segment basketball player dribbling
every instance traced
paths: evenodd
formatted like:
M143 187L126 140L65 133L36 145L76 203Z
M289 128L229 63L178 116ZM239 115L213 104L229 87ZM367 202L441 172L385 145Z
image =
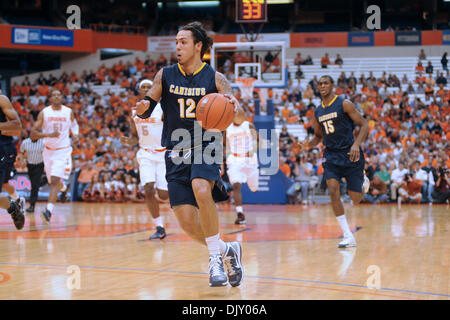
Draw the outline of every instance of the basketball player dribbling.
M22 125L18 115L8 98L4 95L0 95L0 193L3 187L8 186L7 191L8 193L16 194L14 187L8 183L14 168L14 164L16 160L17 152L16 148L13 142L12 135L19 135L22 128ZM9 199L1 194L0 196L0 208L6 209L10 215L17 230L23 229L25 218L23 210L23 203L18 197Z
M343 240L338 244L338 248L356 247L356 241L349 227L340 197L340 179L345 176L349 195L355 205L359 203L363 195L362 191L368 189L368 183L365 179L364 170L364 155L360 147L361 143L366 139L369 130L368 123L355 108L352 102L336 95L333 90L334 82L330 76L324 75L319 80L318 86L322 99L321 106L316 108L313 119L314 133L314 139L302 142L302 149L307 150L315 146L322 141L326 148L324 152L325 161L323 165L325 178L330 196L332 208L343 232ZM361 128L355 140L353 133L356 124Z
M44 222L49 224L57 198L59 191L67 192L67 184L63 181L69 179L72 168L72 149L70 135L70 131L72 134L72 139L75 144L78 140L79 127L71 109L63 104L63 96L59 90L51 90L50 99L51 105L44 108L38 115L38 117L31 131L31 139L39 139L44 138L44 149L43 153L44 167L50 187L50 192L46 209L41 215Z
M220 182L220 163L207 164L203 157L205 149L208 143L202 141L199 145L195 145L194 132L194 126L196 122L196 106L202 97L211 93L223 93L234 106L235 113L244 113L238 102L232 95L232 89L227 79L202 60L204 54L212 44L212 39L207 36L206 32L199 22L193 22L180 28L176 38L176 49L178 64L163 68L156 74L152 88L147 93L145 100L139 102L136 107L137 116L148 119L160 99L164 117L163 123L162 146L168 149L165 155L166 165L166 178L168 183L169 201L181 227L189 236L207 247L209 251L209 285L215 287L229 285L234 287L240 285L243 278L243 268L241 264L242 249L240 243L236 242L226 243L220 239L218 212L214 200L226 200L226 193ZM179 127L190 133L190 146L181 150L174 149L183 139L172 133ZM194 155L198 147L202 151L201 164L194 160ZM182 158L190 160L189 163L177 161Z
M245 120L244 114L239 114L234 117L233 122L226 130L227 160L227 172L230 182L233 187L233 197L237 215L236 224L246 224L246 219L243 212L242 203L241 185L246 182L249 188L252 192L256 192L258 188L259 172L257 154L257 133L253 124Z
M161 146L161 138L163 126L162 118L163 114L159 103L155 108L150 117L142 119L135 114L135 110L132 111L131 131L131 137L121 137L121 144L135 145L138 141L140 148L136 156L139 164L140 183L144 186L145 194L145 202L152 216L153 222L156 226L156 232L148 239L164 239L166 236L162 217L160 216L158 199L155 196L155 186L158 193L159 198L163 200L168 199L167 182L165 176L166 171L164 155L166 149ZM139 85L139 95L142 100L153 85L153 83L149 80L142 80Z

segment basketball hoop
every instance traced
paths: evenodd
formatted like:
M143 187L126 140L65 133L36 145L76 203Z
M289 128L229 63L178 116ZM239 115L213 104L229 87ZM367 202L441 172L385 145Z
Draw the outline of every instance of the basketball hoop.
M241 98L245 101L251 100L253 97L254 82L257 80L254 78L237 78L236 81L241 93Z

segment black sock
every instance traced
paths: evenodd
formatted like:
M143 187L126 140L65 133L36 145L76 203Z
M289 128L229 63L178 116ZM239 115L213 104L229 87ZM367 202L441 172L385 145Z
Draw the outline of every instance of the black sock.
M10 208L7 209L8 213L10 214L16 210L17 206L16 202L15 201L11 201L10 204Z

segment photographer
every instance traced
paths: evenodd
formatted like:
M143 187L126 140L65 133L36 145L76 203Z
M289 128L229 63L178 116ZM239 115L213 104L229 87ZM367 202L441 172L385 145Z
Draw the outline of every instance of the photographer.
M302 203L307 205L308 193L308 189L310 181L310 177L313 172L313 168L312 164L308 162L305 155L302 154L296 158L295 166L293 171L294 175L294 184L288 189L287 194L291 202L295 204L296 200L297 192L301 190L302 198Z
M382 203L386 202L388 198L387 193L388 189L386 183L381 179L380 175L376 174L375 174L373 179L370 183L369 193L365 194L364 195L364 199L368 202L373 204Z
M450 181L449 170L444 168L440 167L438 171L438 177L437 182L436 182L434 191L432 194L433 199L438 203L445 203L449 201L450 197Z
M398 204L400 204L403 202L415 201L419 204L420 204L422 197L421 191L422 187L422 185L421 181L413 179L413 175L409 173L405 175L405 177L403 183L401 187L398 191L399 196L397 200Z

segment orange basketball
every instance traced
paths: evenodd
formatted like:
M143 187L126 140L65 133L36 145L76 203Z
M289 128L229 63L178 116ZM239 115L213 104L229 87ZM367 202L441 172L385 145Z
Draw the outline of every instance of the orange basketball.
M217 93L212 93L204 96L199 102L197 108L196 117L197 121L201 122L202 127L207 130L215 129L218 130L223 131L232 123L234 116L234 107L232 103L224 95Z

